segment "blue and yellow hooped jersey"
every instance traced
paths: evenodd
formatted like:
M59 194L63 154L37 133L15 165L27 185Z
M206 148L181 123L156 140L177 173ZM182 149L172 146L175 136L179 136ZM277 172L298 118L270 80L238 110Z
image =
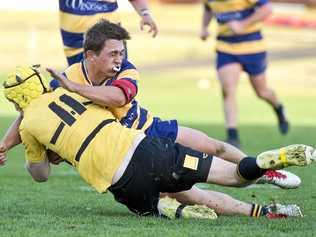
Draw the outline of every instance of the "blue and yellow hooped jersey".
M119 17L117 11L118 5L116 0L106 0L108 1L100 0L59 0L60 18L60 28L66 56L68 59L74 57L79 54L83 52L83 39L84 33L100 19L103 18L115 23L119 23Z
M124 126L128 128L132 128L145 131L153 122L153 117L150 112L140 106L138 102L134 98L131 102L122 107L118 108L107 108L120 122ZM114 78L106 80L101 84L106 86L110 86L114 80L127 80L133 83L137 88L137 82L139 79L139 74L137 70L133 64L128 61L125 58L121 66L121 69ZM64 75L70 80L80 84L87 85L92 85L86 73L83 62L72 65L65 70ZM55 79L51 81L51 87L54 89L59 86L58 81Z
M235 20L242 20L250 16L255 12L256 8L268 3L270 0L205 0L205 4L206 8L211 9L212 12L217 21L218 25L217 40L217 44L216 48L218 51L233 54L250 54L263 52L266 50L263 38L261 33L262 23L258 22L251 25L246 28L243 34L237 35L229 29L228 22Z

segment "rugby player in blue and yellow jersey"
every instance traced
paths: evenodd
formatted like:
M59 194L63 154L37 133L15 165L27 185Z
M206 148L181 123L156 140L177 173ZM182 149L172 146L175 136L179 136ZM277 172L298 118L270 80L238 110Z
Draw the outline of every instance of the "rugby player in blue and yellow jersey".
M60 20L60 29L66 57L69 65L79 62L83 59L83 36L86 31L89 28L101 19L106 19L114 23L119 23L118 4L116 0L59 0ZM149 32L155 37L158 32L158 29L155 22L152 17L148 8L147 0L129 0L130 3L141 18L140 26L143 31L144 26L149 26Z
M129 129L117 122L111 112L79 95L60 88L50 93L48 83L35 67L18 67L4 82L4 93L7 99L12 102L20 113L22 118L19 131L25 150L26 166L35 181L42 182L47 181L50 173L50 166L48 160L48 154L53 153L65 160L75 168L83 179L100 193L104 193L108 190L113 193L116 200L125 205L133 212L139 215L166 215L172 218L179 217L197 217L214 219L218 216L209 208L201 206L191 209L176 202L174 206L164 199L159 198L161 192L173 193L188 190L197 182L205 182L230 186L239 186L259 177L268 169L282 168L290 165L303 166L311 164L316 158L315 149L305 145L293 145L276 150L260 153L257 158L251 157L246 157L237 165L214 156L199 152L173 142L169 139L149 137L139 130ZM241 214L254 217L266 216L270 218L293 216L302 216L300 209L297 205L287 205L277 204L265 206L238 201L222 193L217 193L221 198L217 209L226 208L226 214ZM209 203L213 199L210 194ZM4 160L1 154L0 160Z
M212 18L216 18L218 26L216 50L217 54L217 72L222 88L223 102L227 134L227 142L239 147L240 143L237 126L237 116L236 93L237 87L241 72L244 71L248 74L251 84L258 97L264 100L272 106L278 118L279 129L282 134L287 134L289 127L289 123L284 113L284 109L274 91L267 86L266 79L267 55L264 40L261 31L263 20L271 14L271 7L268 0L204 0L204 11L202 19L202 26L200 36L202 40L206 40L209 35L208 26Z
M85 36L84 47L85 59L81 62L71 66L63 73L69 81L64 81L63 86L103 106L106 106L121 123L123 125L129 128L139 129L144 131L146 135L154 137L165 137L177 142L208 154L220 156L222 158L237 163L246 155L241 151L220 141L210 138L205 134L199 131L189 128L178 126L177 120L163 121L159 117L155 117L147 110L139 105L138 101L134 99L137 92L137 82L139 75L135 67L123 58L125 48L122 48L122 41L128 38L118 38L114 28L120 31L124 30L107 21L101 21L89 29ZM296 188L300 183L300 178L286 171L281 171L283 175L275 176L271 179L265 175L261 178L262 181L276 184L284 188ZM58 81L54 80L50 83L54 89L58 86ZM276 172L271 171L266 174L272 175Z

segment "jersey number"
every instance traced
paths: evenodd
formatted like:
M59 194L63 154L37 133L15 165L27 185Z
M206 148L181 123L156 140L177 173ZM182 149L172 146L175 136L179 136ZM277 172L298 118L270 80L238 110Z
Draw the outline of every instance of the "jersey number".
M84 113L86 111L86 107L78 101L68 95L64 94L59 97L59 100L72 109L71 112L66 111L64 108L54 102L52 102L48 105L49 109L53 112L62 120L61 122L54 133L50 141L51 144L55 144L59 136L67 123L68 126L71 126L75 123L76 119L74 116L76 114L80 115Z

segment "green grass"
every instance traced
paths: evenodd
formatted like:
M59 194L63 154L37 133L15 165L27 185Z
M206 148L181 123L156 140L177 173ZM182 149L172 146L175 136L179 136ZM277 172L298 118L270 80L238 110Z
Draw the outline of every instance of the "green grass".
M9 160L6 166L0 168L0 236L164 236L316 236L316 188L315 181L316 166L289 169L300 176L303 182L298 190L283 190L266 185L249 189L226 188L213 185L203 185L203 187L225 192L244 201L266 203L273 201L298 204L302 207L305 217L301 219L269 220L262 218L258 220L245 217L221 217L214 221L198 220L169 220L150 218L139 218L134 216L123 206L114 201L111 194L100 195L88 187L68 165L54 166L49 181L41 184L33 182L25 170L23 148L20 146L9 152ZM136 27L138 23L131 12L122 17L132 34L133 39L129 44L129 56L141 69L139 100L146 108L165 119L177 118L182 125L202 130L214 138L225 139L220 90L212 64L214 57L212 52L213 42L201 43L197 38L199 26L200 8L192 5L183 7L168 6L155 6L154 11L161 30L157 39L151 39L144 33L140 33ZM270 27L266 29L271 57L269 72L269 84L274 88L285 105L291 121L290 135L282 136L277 131L276 120L269 106L257 99L244 76L240 82L238 98L240 127L243 149L250 154L293 143L304 143L316 146L316 92L316 57L312 55L316 42L315 31L307 30L294 31L289 29ZM4 31L4 24L11 30L2 34L0 56L8 59L0 65L2 72L0 76L0 83L7 72L17 64L33 62L56 67L61 69L65 66L56 25L57 17L56 13L43 13L36 15L25 14L3 13L0 17L3 24L0 29ZM5 101L1 92L0 97L0 136L2 136L16 115L12 106ZM23 37L28 35L33 25L37 33L38 45L31 54ZM47 48L47 39L52 40ZM290 57L288 53L297 53ZM280 41L280 35L285 39Z

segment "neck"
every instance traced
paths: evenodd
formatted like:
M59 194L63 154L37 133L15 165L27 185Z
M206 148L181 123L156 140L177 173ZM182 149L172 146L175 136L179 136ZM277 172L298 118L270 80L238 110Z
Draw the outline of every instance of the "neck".
M86 71L87 77L88 75L88 79L92 85L98 85L104 81L106 79L107 79L101 71L96 70L94 66L85 59L83 63L84 63L84 67Z

